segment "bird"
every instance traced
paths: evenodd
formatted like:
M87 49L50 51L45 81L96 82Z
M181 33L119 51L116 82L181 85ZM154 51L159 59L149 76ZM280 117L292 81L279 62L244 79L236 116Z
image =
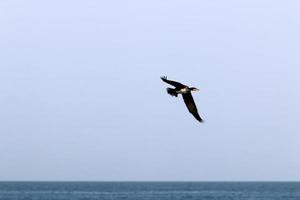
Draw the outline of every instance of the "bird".
M199 122L203 122L203 120L200 116L198 112L197 108L192 95L191 92L198 91L199 91L199 89L194 87L190 87L181 83L175 81L169 80L168 80L166 76L162 76L161 79L162 81L175 87L176 88L167 88L167 93L172 96L177 97L178 97L178 94L181 94L183 98L185 104L188 110Z

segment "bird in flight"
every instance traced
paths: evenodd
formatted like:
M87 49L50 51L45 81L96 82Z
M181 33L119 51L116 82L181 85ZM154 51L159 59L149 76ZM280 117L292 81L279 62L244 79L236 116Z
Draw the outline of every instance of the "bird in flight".
M199 89L192 87L187 86L175 81L169 80L168 80L166 76L162 76L161 79L163 81L175 87L176 88L167 88L167 93L171 95L171 96L178 97L178 94L182 94L183 99L189 111L199 122L203 122L203 120L200 116L198 112L197 108L192 96L191 92L194 91L198 91Z

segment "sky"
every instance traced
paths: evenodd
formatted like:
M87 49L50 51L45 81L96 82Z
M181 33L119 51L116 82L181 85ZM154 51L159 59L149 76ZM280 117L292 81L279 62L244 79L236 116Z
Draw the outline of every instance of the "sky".
M300 181L300 95L299 91L300 81L300 24L299 1L255 0L248 1L230 0L226 1L216 0L209 1L189 0L162 0L142 1L136 0L88 1L68 0L63 1L12 0L0 1L0 180L125 181ZM168 85L159 80L165 74L168 78L201 89L193 95L199 111L206 123L200 124L188 112L181 98L170 97L166 92Z

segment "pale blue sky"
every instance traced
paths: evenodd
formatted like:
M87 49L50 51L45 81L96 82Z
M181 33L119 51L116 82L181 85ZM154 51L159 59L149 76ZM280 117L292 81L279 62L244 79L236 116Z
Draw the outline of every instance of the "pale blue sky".
M222 180L300 180L300 105L299 87L300 83L300 2L295 0L282 1L266 0L236 1L163 0L141 1L137 0L87 1L65 1L11 0L0 2L0 180L178 180L207 181ZM181 98L171 98L164 89L168 86L158 78L163 75L201 89L193 95L199 110L206 122L200 125L187 111Z

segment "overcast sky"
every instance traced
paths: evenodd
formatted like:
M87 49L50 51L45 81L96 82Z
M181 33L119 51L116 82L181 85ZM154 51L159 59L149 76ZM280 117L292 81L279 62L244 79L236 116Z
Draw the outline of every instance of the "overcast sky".
M218 0L206 1L192 0L182 1L176 0L126 1L120 0L104 1L54 0L50 1L28 0L0 1L0 180L127 180L210 181L223 180L227 181L268 180L300 180L300 96L299 92L300 82L300 2L295 0L281 1L272 0L226 1ZM165 88L169 87L158 78L163 75L201 90L193 95L199 111L206 123L200 124L188 112L181 98L175 98L168 95Z

